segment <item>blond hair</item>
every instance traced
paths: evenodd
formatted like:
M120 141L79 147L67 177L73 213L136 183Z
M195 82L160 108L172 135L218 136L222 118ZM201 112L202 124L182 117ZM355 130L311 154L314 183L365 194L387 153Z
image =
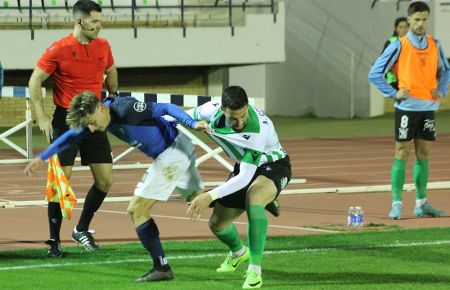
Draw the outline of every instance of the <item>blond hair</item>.
M66 120L67 125L73 128L78 128L85 125L83 122L87 115L88 114L93 114L96 108L99 103L99 99L97 97L94 93L89 91L86 91L76 96L72 99Z

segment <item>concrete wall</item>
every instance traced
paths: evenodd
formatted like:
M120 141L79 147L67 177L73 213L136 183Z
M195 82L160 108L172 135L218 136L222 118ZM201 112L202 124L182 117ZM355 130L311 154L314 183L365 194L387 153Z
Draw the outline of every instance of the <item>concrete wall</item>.
M236 27L235 36L231 36L230 29L226 27L212 28L187 28L187 38L182 38L182 32L180 28L138 29L138 38L134 39L131 30L103 30L101 34L110 40L119 67L168 66L211 66L205 90L207 94L219 95L224 86L235 84L244 86L251 97L266 97L265 108L269 114L288 115L316 115L320 117L336 117L341 118L353 116L365 117L382 113L382 103L375 99L377 94L371 94L367 74L371 66L381 51L383 44L392 33L394 18L405 15L409 2L400 2L400 10L396 9L396 1L380 1L371 9L372 0L284 0L280 6L276 24L270 14L247 15L246 27ZM9 39L13 41L2 41L0 48L0 58L5 68L32 68L44 49L53 41L65 35L69 31L36 31L35 41L30 40L29 31L0 31L1 40ZM432 11L428 33L436 33L449 56L450 53L449 6L439 6L444 0L430 1Z
M443 48L447 54L448 57L450 57L450 0L433 0L434 6L433 14L435 21L435 36L439 39L441 43Z
M345 117L358 116L365 117L374 111L370 106L376 103L370 101L369 85L367 75L373 63L381 51L384 43L393 32L393 24L396 17L405 15L409 2L400 2L400 10L396 10L396 1L380 1L371 9L372 0L316 0L312 1L286 0L286 62L281 64L268 64L267 69L267 90L266 110L269 114L292 115L307 115L312 114L322 117ZM434 20L432 16L428 33L433 33Z
M261 64L257 65L234 67L230 67L228 70L228 82L225 86L232 85L238 85L244 88L249 98L255 99L257 107L263 110L265 110L266 87L266 83L269 81L266 75L266 64Z
M280 62L285 60L284 39L284 14L283 5L279 6L278 22L274 23L272 14L247 14L244 26L235 27L234 36L232 36L230 27L188 27L184 38L181 28L139 28L135 39L131 29L103 29L99 36L107 38L111 45L118 67L140 67L224 65ZM0 30L0 58L5 69L31 69L45 49L54 41L70 33L70 30L35 30L35 40L30 40L30 30Z

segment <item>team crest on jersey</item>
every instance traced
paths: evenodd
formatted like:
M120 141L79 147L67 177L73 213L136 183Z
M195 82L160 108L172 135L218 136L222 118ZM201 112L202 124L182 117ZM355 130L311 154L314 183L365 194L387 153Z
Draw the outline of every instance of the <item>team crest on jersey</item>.
M104 70L105 68L105 64L104 57L100 57L102 58L99 58L98 63L98 69L100 70Z
M142 112L146 109L146 105L147 106L145 102L137 102L135 104L134 102L133 108L136 109L134 110L138 112Z

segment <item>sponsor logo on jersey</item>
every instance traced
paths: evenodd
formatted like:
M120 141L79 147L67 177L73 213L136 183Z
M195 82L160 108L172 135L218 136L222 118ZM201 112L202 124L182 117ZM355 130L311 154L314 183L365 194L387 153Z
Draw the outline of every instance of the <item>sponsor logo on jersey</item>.
M430 132L435 132L435 121L430 119L425 119L424 126L423 130L426 131L428 130Z
M399 128L399 139L405 139L407 138L408 128Z
M135 111L139 112L143 112L146 108L146 106L147 106L145 102L138 102L134 103L133 107Z

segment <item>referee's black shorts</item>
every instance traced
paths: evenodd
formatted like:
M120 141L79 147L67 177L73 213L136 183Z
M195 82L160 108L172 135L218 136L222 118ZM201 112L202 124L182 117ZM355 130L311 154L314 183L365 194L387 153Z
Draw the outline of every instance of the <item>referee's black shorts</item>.
M277 189L277 193L275 198L279 195L283 188L288 184L290 180L292 175L291 170L291 166L289 157L288 156L284 158L273 162L264 164L258 167L250 183L244 188L234 193L224 197L215 201L223 206L229 208L235 208L246 209L247 192L249 188L256 178L261 175L264 176L273 181ZM239 173L239 164L235 163L234 171L230 174L229 178L233 177Z
M73 166L78 152L80 152L81 162L82 165L86 165L98 163L112 163L112 150L106 132L96 132L92 133L89 133L78 140L76 144L57 154L62 166ZM55 139L69 129L68 125L66 123L67 110L57 105L52 119L53 133L53 138Z

